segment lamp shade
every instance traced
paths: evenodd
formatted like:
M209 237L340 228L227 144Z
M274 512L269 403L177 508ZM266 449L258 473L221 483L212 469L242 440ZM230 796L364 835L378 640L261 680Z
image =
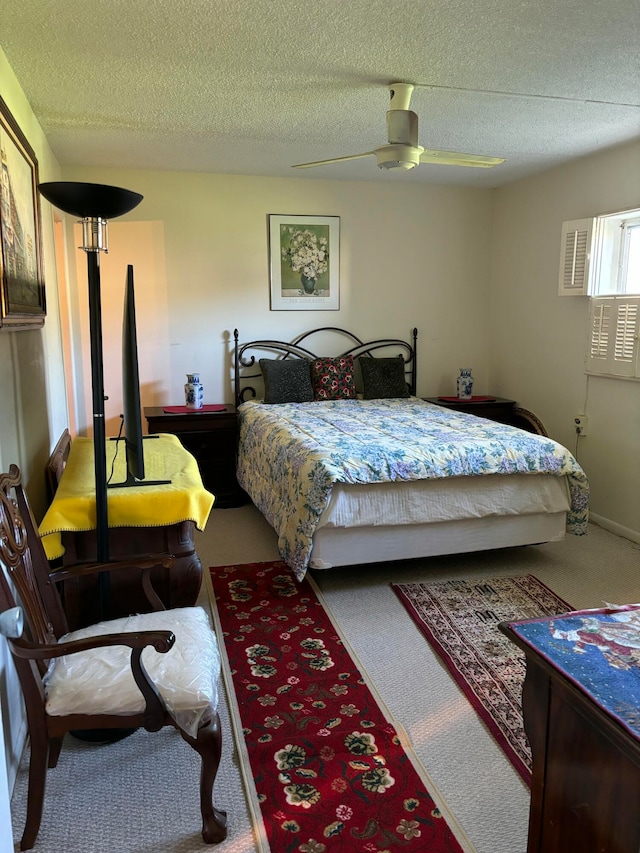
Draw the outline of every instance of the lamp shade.
M137 206L143 198L141 194L117 187L105 185L80 182L50 182L38 184L38 189L45 199L64 212L81 218L100 218L108 220L123 215Z

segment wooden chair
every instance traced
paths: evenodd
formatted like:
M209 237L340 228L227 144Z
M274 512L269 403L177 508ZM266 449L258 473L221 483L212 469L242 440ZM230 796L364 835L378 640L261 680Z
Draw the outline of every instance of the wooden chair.
M529 432L548 437L548 434L544 426L537 416L528 410L520 407L514 407L512 411L513 425L519 428Z
M150 733L171 724L201 757L200 797L203 839L210 844L226 838L226 814L213 806L212 793L221 753L220 722L216 708L220 660L216 641L203 608L191 607L147 613L100 623L69 634L56 583L71 577L111 571L115 563L76 566L51 573L21 481L19 469L13 464L8 474L0 474L0 613L19 605L24 609L28 638L7 636L25 700L31 748L26 822L20 850L29 850L35 843L41 822L47 767L55 768L66 732L91 730L93 740L97 730L146 728ZM151 587L150 570L161 561L170 562L166 555L131 564L131 571L138 571L149 601L159 611L163 605ZM87 678L87 665L94 674Z
M56 493L58 484L64 471L71 447L71 436L69 430L65 429L59 439L47 463L46 470L47 487L49 500L51 501Z

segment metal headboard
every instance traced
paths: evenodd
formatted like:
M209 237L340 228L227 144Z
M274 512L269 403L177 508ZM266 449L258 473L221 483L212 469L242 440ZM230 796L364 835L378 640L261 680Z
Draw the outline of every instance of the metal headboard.
M265 354L274 354L284 359L292 357L313 360L328 354L314 352L301 344L315 335L322 333L336 333L347 338L352 344L343 352L330 354L337 357L351 354L355 359L361 357L377 357L372 353L385 349L401 348L398 354L404 361L408 389L413 396L416 392L416 370L417 328L412 328L411 342L398 339L387 338L364 342L356 334L338 327L329 326L316 328L301 334L290 342L265 339L253 341L240 345L238 329L234 329L234 387L236 408L248 398L255 398L257 394L255 387L245 383L262 375L259 369L255 372L249 372Z

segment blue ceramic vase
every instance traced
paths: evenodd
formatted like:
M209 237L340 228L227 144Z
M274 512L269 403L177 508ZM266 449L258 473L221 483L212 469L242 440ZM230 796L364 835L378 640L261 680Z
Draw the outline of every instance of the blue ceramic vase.
M460 374L457 378L457 397L461 400L468 400L472 398L473 386L473 379L470 368L460 368Z
M204 393L203 386L200 381L200 377L198 373L187 374L187 382L184 387L185 393L186 407L190 409L201 409L203 406Z

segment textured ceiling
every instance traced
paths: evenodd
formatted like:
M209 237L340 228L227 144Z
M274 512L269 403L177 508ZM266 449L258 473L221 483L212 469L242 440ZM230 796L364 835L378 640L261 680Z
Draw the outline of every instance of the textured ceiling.
M640 4L633 0L304 0L19 0L0 0L0 43L61 164L315 178L416 182L489 187L504 184L582 155L640 137ZM417 83L410 107L419 115L419 140L423 147L506 157L508 162L491 170L425 164L407 172L378 170L374 157L297 172L291 164L368 151L386 142L387 85L395 80Z

